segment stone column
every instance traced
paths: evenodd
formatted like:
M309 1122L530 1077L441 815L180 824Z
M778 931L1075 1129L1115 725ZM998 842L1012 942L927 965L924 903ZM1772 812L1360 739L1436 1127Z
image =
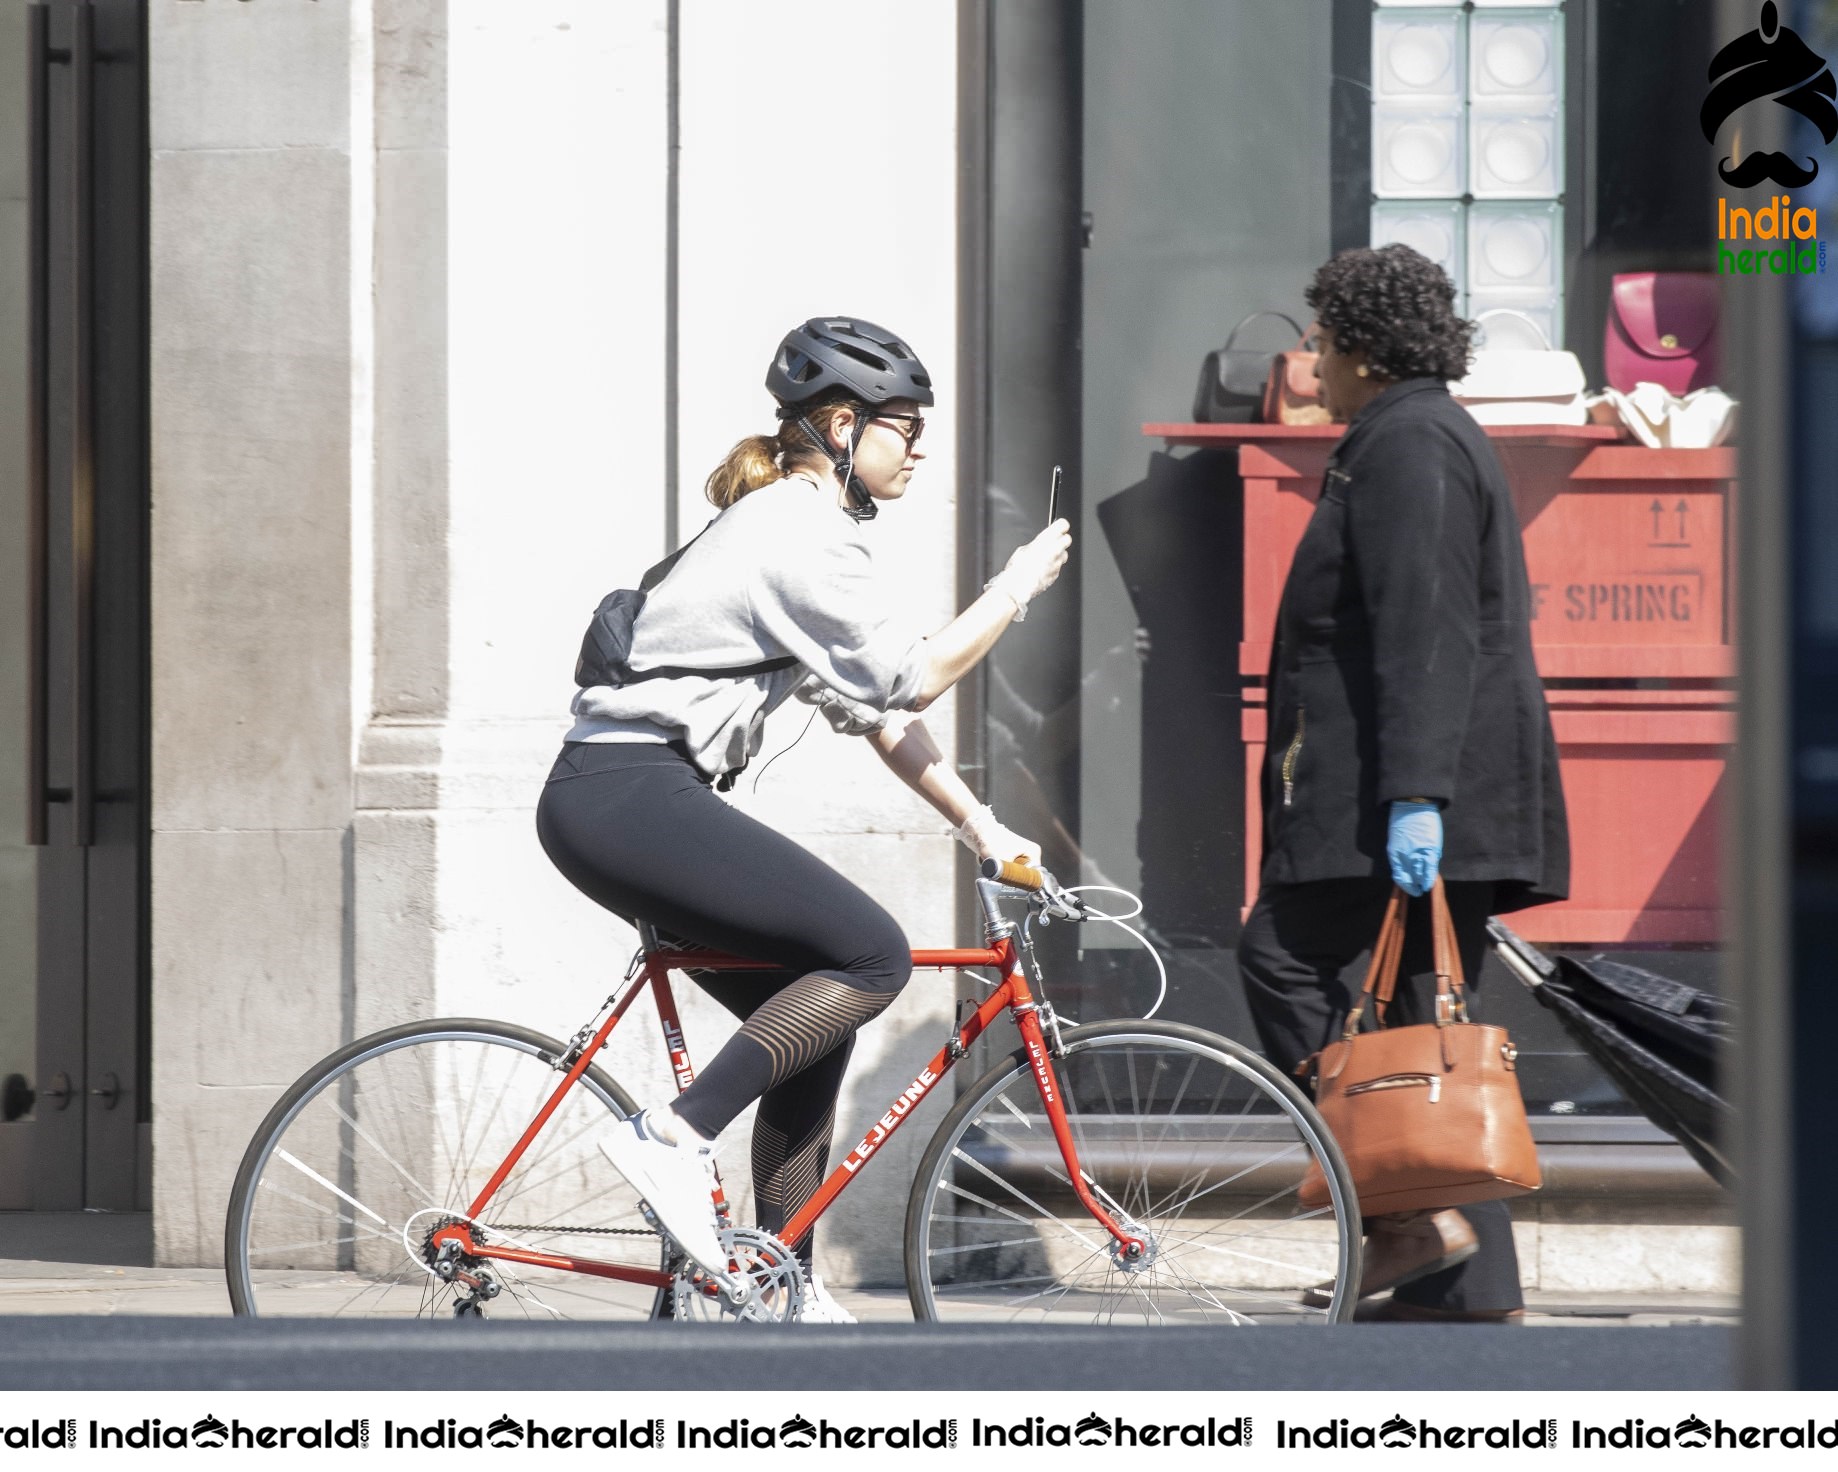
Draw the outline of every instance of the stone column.
M279 1089L348 1030L350 963L347 905L351 788L353 375L362 365L352 337L352 36L363 0L253 5L156 0L150 5L152 377L152 914L155 1224L157 1260L173 1264L217 1261L227 1194L242 1148Z

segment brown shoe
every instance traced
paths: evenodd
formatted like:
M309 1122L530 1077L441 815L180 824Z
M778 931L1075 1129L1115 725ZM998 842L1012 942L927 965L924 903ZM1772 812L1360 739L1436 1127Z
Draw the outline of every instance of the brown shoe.
M1355 1314L1356 1322L1523 1324L1525 1313L1523 1308L1488 1310L1482 1309L1441 1309L1413 1304L1393 1297L1376 1303L1361 1304Z
M1366 1238L1359 1297L1367 1298L1464 1262L1479 1250L1478 1239L1462 1213L1451 1208L1433 1212L1398 1213L1374 1218ZM1334 1285L1332 1281L1307 1289L1301 1297L1306 1306L1323 1309L1331 1304Z

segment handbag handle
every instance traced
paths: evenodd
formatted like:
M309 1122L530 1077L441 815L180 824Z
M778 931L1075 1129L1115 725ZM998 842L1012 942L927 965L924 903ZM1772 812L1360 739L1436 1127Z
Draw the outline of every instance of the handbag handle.
M1343 1042L1353 1040L1369 999L1374 1005L1375 1017L1381 1028L1395 991L1402 955L1406 910L1404 890L1393 885L1358 1003L1349 1012L1343 1032ZM1439 1027L1468 1020L1464 977L1452 919L1442 878L1438 876L1431 893L1433 952L1437 991L1435 1024Z
M1231 350L1237 334L1255 320L1265 317L1273 317L1285 322L1299 337L1304 330L1283 312L1271 310L1255 311L1244 317L1230 330L1222 352Z
M1464 976L1455 929L1443 882L1439 874L1432 892L1432 921L1434 928L1434 963L1437 975L1437 1024L1445 1027L1451 1021L1468 1022Z

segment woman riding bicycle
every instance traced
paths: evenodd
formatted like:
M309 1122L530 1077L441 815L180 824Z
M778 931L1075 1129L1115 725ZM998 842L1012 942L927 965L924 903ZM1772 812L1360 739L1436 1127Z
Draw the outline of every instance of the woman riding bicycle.
M707 1272L726 1275L706 1174L711 1141L757 1099L751 1159L760 1226L776 1233L813 1194L825 1175L836 1102L855 1031L891 1004L911 974L910 945L892 917L853 882L785 836L732 808L717 794L759 749L765 717L791 695L819 708L837 731L864 735L890 769L938 811L979 857L1039 859L1039 847L1004 829L944 760L924 724L914 716L971 671L1065 564L1071 535L1061 520L1017 550L977 600L931 637L918 638L896 618L874 575L870 523L883 502L899 500L924 454L917 447L934 394L925 368L902 340L862 319L815 318L785 335L765 379L781 421L777 433L743 438L706 482L718 515L647 594L633 623L622 675L577 691L571 729L537 806L538 835L552 861L581 892L628 921L646 921L687 941L773 963L780 969L697 979L743 1026L669 1109L648 1109L617 1130L604 1152L651 1207L664 1230ZM803 1319L848 1322L848 1316L813 1279ZM809 1263L810 1241L791 1244Z

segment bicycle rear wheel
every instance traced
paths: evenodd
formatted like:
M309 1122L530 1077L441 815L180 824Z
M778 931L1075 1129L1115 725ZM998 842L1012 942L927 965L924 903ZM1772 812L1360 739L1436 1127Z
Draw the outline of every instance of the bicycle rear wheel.
M1075 1195L1025 1050L1018 1050L970 1087L943 1121L923 1157L908 1205L904 1256L914 1317L921 1320L1162 1325L1350 1321L1362 1247L1358 1208L1344 1158L1311 1103L1266 1061L1229 1039L1173 1023L1105 1022L1064 1030L1065 1054L1053 1064L1083 1174L1106 1209L1150 1243L1145 1260L1130 1265ZM1296 1193L1311 1160L1329 1182L1329 1206L1306 1209ZM1324 1310L1304 1307L1300 1290L1332 1278L1337 1290Z
M428 1272L423 1248L437 1226L463 1214L561 1081L562 1043L499 1021L449 1019L397 1027L356 1041L309 1070L275 1105L248 1146L233 1188L226 1226L225 1259L230 1296L236 1313L261 1316L446 1317L456 1312L462 1290ZM640 1212L636 1196L598 1149L599 1140L637 1107L599 1067L590 1067L564 1099L475 1223L487 1241L655 1270L663 1267L664 1245ZM482 1306L484 1316L504 1318L649 1318L663 1314L669 1296L655 1287L492 1260L488 1272L500 1291Z

